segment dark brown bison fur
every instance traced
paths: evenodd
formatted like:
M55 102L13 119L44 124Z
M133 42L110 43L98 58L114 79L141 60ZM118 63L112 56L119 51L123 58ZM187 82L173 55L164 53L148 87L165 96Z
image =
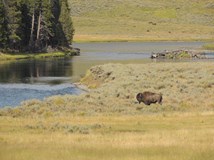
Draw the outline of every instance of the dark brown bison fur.
M146 92L140 93L137 94L136 99L138 100L139 104L142 102L146 105L151 105L149 104L154 103L159 102L157 103L162 104L162 94L155 93L147 91Z

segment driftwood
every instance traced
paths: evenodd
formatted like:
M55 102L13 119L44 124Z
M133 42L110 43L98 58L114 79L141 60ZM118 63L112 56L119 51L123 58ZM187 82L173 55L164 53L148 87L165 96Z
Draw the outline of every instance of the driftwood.
M156 53L152 53L151 56L152 59L157 59L164 58L168 59L183 58L197 58L202 59L206 58L206 56L204 52L201 52L193 50L178 50L170 51L164 50L166 51Z

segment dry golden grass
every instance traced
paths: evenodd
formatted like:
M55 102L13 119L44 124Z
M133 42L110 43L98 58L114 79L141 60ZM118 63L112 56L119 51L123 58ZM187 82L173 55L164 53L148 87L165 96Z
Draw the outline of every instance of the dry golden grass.
M213 139L214 130L213 126L214 120L214 79L213 62L198 62L186 63L188 62L166 63L132 64L125 65L119 64L109 64L92 67L81 82L91 87L90 92L77 96L70 95L50 97L43 101L35 100L31 100L23 102L22 106L12 109L0 109L0 159L7 160L20 160L37 159L44 160L48 159L75 160L93 160L108 159L117 160L121 159L130 160L140 160L144 159L149 160L187 160L191 159L198 160L210 160L214 159L214 137ZM138 104L135 98L136 94L146 90L163 93L163 105L153 104L150 107L143 104Z
M121 1L113 0L70 0L71 11L71 15L74 23L75 31L74 41L143 41L180 40L186 41L201 40L213 40L213 35L214 31L213 27L214 17L213 18L214 9L212 0L205 0L201 1L191 0L173 0L175 1L167 0L125 0Z
M69 159L73 160L82 159L94 160L103 159L125 159L129 160L138 159L180 160L181 159L210 160L214 158L214 154L213 150L214 146L214 141L213 137L214 131L213 127L214 117L213 111L205 114L181 114L163 115L159 114L155 115L133 116L105 116L89 117L85 116L57 117L41 119L0 117L0 158L6 160L16 160L39 159L43 160L50 159L54 160L56 159L65 160ZM98 126L93 128L88 128L88 132L72 132L67 128L59 127L68 125L85 126Z
M195 33L192 33L189 31L190 33L187 33L183 31L183 33L181 32L167 33L170 31L153 31L153 33L149 32L151 33L144 32L140 34L136 33L128 34L125 33L121 34L114 33L116 34L105 34L99 33L101 34L85 33L80 33L76 32L76 34L74 36L74 41L77 42L125 42L130 42L135 41L133 42L142 41L213 41L213 35L210 33L213 33L214 30L213 27L198 27L198 30L201 30L205 33L202 33L199 31ZM179 28L185 28L185 26L181 27L181 26L176 27ZM188 28L190 29L188 30L193 30L193 28ZM165 26L161 27L164 28L164 27Z

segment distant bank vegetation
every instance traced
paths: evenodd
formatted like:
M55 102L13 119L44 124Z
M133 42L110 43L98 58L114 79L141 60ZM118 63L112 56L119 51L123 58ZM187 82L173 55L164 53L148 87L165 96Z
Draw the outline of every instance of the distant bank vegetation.
M0 51L3 52L10 52L14 53L25 52L40 52L55 51L60 50L64 51L68 50L73 38L74 31L70 15L70 11L67 0L1 0L0 3Z
M210 44L206 44L202 47L205 49L210 50L214 50L214 43L208 43Z

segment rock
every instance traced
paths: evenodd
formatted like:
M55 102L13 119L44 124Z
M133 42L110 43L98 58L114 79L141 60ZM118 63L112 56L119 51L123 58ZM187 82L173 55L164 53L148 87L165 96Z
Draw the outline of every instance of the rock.
M79 56L80 54L80 49L78 48L73 48L74 53L75 51L75 56Z
M178 50L170 51L164 50L166 51L156 53L152 53L151 55L151 59L158 59L165 58L169 59L184 58L206 58L205 54L206 53L192 50Z

